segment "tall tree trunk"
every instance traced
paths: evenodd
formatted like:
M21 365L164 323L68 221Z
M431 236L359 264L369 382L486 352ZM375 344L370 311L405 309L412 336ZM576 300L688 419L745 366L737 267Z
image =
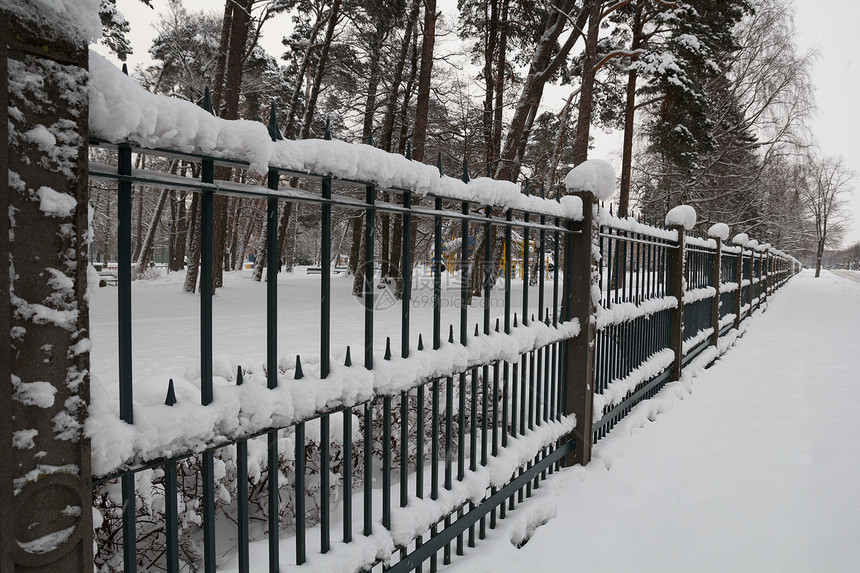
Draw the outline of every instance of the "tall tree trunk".
M482 121L483 125L485 158L486 164L490 170L494 160L493 122L494 118L494 89L496 84L493 71L496 53L496 43L499 24L498 0L489 0L489 6L490 14L485 28L484 57L483 71L485 94L483 105Z
M199 220L200 216L199 199L199 193L193 193L192 197L191 212L188 220L190 227L188 235L188 245L186 251L188 254L188 259L186 269L186 277L183 288L185 292L192 293L196 292L197 279L199 274L200 254L200 227Z
M315 44L316 38L320 28L325 22L327 18L331 18L332 12L329 11L327 16L320 17L316 19L308 35L306 48L305 48L288 104L286 126L283 134L286 139L290 139L294 136L295 122L297 115L299 98L309 69L311 64L311 54L316 47Z
M185 292L192 293L196 292L197 281L199 272L201 249L200 216L199 199L199 195L195 192L192 202L192 212L190 220L192 225L190 236L190 246L188 250L189 254L185 281L183 289Z
M186 249L187 223L186 204L187 193L184 192L179 195L177 213L175 239L175 245L171 253L172 254L171 271L181 271L184 266L184 260Z
M554 3L553 8L545 22L543 31L533 53L528 72L518 99L496 170L495 177L499 179L516 179L519 175L521 160L521 152L528 140L530 128L541 100L545 84L566 60L569 53L575 42L581 35L580 31L584 26L588 18L589 11L584 9L577 15L567 40L559 48L558 41L568 22L566 14L570 13L577 3L572 0L560 0Z
M227 54L229 50L230 40L230 32L232 25L233 9L235 0L225 0L225 4L218 55L212 96L213 110L220 110L223 93L227 60Z
M349 262L350 273L354 275L356 274L358 269L360 256L359 252L361 244L362 216L356 213L352 218L351 244Z
M391 218L389 212L384 212L380 214L381 232L381 251L380 255L381 261L381 279L385 282L389 281L391 264L390 258ZM391 199L389 191L383 192L383 201L389 203Z
M389 271L396 282L395 297L400 300L403 295L403 277L407 271L411 274L412 268L406 269L400 267L403 254L403 218L400 214L395 216L392 243L392 261L396 265ZM400 110L401 128L398 150L401 154L405 152L406 143L408 135L408 121L407 121L409 105L417 76L418 65L417 46L417 41L413 39L412 46L411 69L409 78L406 85ZM411 241L410 260L414 266L414 241ZM415 197L412 205L420 205L420 197ZM413 231L412 238L416 237Z
M408 58L412 35L418 15L421 0L412 0L409 9L398 58L396 62L392 82L389 88L389 94L384 117L380 142L380 147L386 151L391 151L392 147L395 118L399 99L398 95L407 58Z
M588 21L589 25L588 29L582 73L582 85L579 98L579 107L576 128L576 132L572 155L573 163L577 165L587 160L589 139L594 97L594 83L596 71L597 55L599 32L599 27L601 16L602 0L590 0L589 6L590 12Z
M250 16L253 0L231 0L234 4L230 28L223 92L223 105L221 117L228 120L239 119L238 111L244 65L251 21ZM213 289L223 286L224 257L226 245L229 199L223 195L215 195L213 203L214 218L213 225ZM229 168L219 168L216 174L217 179L230 179L233 171ZM222 47L224 42L222 37Z
M323 77L324 77L330 50L340 13L341 0L334 0L329 14L325 38L309 95L302 123L300 137L304 139L308 138L314 115L317 101L320 91Z
M152 218L141 247L140 253L137 259L134 275L136 279L142 276L151 257L154 240L164 207L169 196L170 191L166 189L161 192L153 214Z
M626 92L622 154L622 163L620 179L620 187L618 216L625 218L629 209L629 200L631 181L633 136L635 117L635 104L637 79L638 73L632 66L628 73ZM633 36L630 49L636 51L641 45L642 39L642 9L641 4L637 3L634 15L633 30Z
M309 136L316 105L327 63L328 56L339 16L341 0L334 0L327 19L326 35L318 61L310 91L306 104L300 132L300 138L305 139ZM287 238L287 231L292 210L292 202L286 202L283 207L278 227L279 258L283 257L286 248ZM253 279L261 282L265 257L267 241L267 227L263 226L260 239L255 250L257 259L254 268ZM295 185L297 180L291 180L290 184Z
M503 126L504 92L507 67L506 55L507 53L508 29L509 0L501 0L501 15L499 25L499 41L497 51L497 56L494 91L495 99L492 140L493 144L493 171L497 168L501 150L501 146Z
M373 123L380 72L383 41L387 32L384 21L376 22L376 32L372 38L370 49L368 56L370 61L370 71L367 83L367 95L365 101L364 119L362 133L362 141L368 141L372 135ZM358 257L352 292L356 296L361 296L364 291L364 268L366 260L366 250L364 246L364 233L360 231L364 224L363 218L357 218L356 221L359 227L359 237L360 241Z
M430 88L435 40L435 30L437 18L436 5L436 0L425 0L424 31L421 54L421 60L419 73L414 134L413 135L413 157L416 161L425 162L426 135L428 120Z

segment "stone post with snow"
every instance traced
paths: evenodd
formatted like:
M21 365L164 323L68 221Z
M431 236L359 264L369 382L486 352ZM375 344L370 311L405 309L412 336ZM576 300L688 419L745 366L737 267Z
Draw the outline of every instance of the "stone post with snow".
M565 413L576 415L575 438L575 449L565 457L565 465L570 466L576 464L586 465L590 461L593 439L593 408L595 369L596 305L600 299L597 262L595 254L599 252L598 202L607 200L615 193L616 177L611 164L602 160L588 160L572 169L564 179L568 192L582 201L583 219L579 227L583 234L568 237L565 250L564 292L569 294L563 302L563 315L566 320L577 319L580 325L580 334L566 342L565 369Z
M738 330L741 320L741 297L744 277L743 276L743 250L749 239L748 235L744 233L739 233L733 237L731 242L739 248L737 260L736 274L738 286L737 295L735 298L735 307L734 311L735 315L734 328Z
M670 330L670 348L675 354L670 380L680 380L683 363L684 300L685 286L685 232L693 228L696 223L697 216L694 208L687 205L680 205L670 210L666 215L665 224L677 232L677 246L672 255L669 264L670 275L669 282L669 295L677 298L677 307L672 315Z
M5 80L0 88L0 160L5 171L0 201L0 251L9 258L0 267L0 328L9 334L9 343L0 349L0 412L0 569L5 573L24 571L55 572L90 571L93 565L90 448L82 430L89 400L89 352L87 296L88 191L87 186L87 44L101 32L97 0L61 0L35 3L4 0L0 3L0 22L4 38L0 44L0 65Z
M727 224L723 223L715 223L708 229L708 236L716 242L712 278L712 282L715 292L712 303L712 309L711 322L713 330L711 337L711 344L717 347L720 334L720 300L721 292L722 246L729 236L730 230Z

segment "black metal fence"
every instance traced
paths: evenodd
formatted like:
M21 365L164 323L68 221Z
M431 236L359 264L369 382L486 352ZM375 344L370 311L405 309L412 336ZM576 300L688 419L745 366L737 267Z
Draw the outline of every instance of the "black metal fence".
M355 568L432 572L478 542L550 475L576 445L567 393L572 386L589 382L567 376L577 331L569 277L591 270L572 268L570 251L596 241L599 246L595 347L593 442L606 435L631 408L677 377L676 363L691 361L710 348L798 270L786 256L721 245L720 241L686 238L683 230L618 219L600 210L597 236L575 219L436 196L420 205L414 189L384 189L398 199L379 202L381 189L369 181L351 181L270 166L265 186L252 185L247 163L167 150L147 149L92 140L90 146L115 155L115 164L91 162L90 177L116 182L118 198L118 276L119 408L121 420L134 425L131 202L133 185L186 190L199 194L201 243L200 320L200 404L205 406L217 399L213 378L213 199L222 194L267 201L268 269L278 268L277 224L282 202L300 203L320 211L319 362L296 358L294 367L285 369L278 356L295 354L278 345L278 322L288 316L291 301L278 300L277 279L266 282L266 386L274 392L287 376L300 380L310 367L322 385L333 370L332 327L332 208L342 209L364 220L363 348L354 358L346 347L344 365L359 377L379 370L382 363L414 359L417 353L465 352L468 365L440 373L414 376L393 387L249 433L217 435L197 447L127 460L112 472L94 478L94 504L107 518L96 530L99 570L215 570L228 552L240 571L278 570L289 564L322 563L338 543L358 546ZM377 295L375 276L377 217L383 213L401 218L401 269L426 263L432 277L432 311L425 338L414 334L412 274L403 272L399 339L381 344L374 332ZM444 236L454 229L459 240L458 315L446 328L442 306ZM199 165L199 178L131 168L134 154L171 157ZM433 250L412 261L411 232L421 222L433 232ZM248 469L249 449L266 449L265 462L253 472ZM523 276L516 289L511 275L518 241ZM240 173L230 180L215 180L216 165ZM492 276L501 269L499 282L483 279L475 290L469 275ZM165 382L166 405L177 402L172 383ZM241 386L248 372L239 367L234 379ZM266 551L252 551L253 543L266 542ZM684 276L685 291L672 287ZM283 546L294 547L292 555L282 555ZM285 181L306 181L302 189ZM492 350L469 354L476 346Z
M148 460L132 459L115 471L94 479L97 508L121 520L121 533L105 529L97 563L108 569L177 571L187 566L213 572L224 549L216 547L217 528L230 521L236 522L235 544L239 571L261 570L265 564L251 561L252 521L264 519L269 533L266 567L273 572L286 563L304 564L310 544L323 556L337 543L360 543L377 535L375 523L381 523L394 550L372 549L357 566L368 569L383 561L394 571L420 569L425 560L434 572L441 551L442 564L472 545L554 471L571 443L562 440L571 428L563 420L562 347L571 335L562 312L563 285L558 272L546 272L546 260L561 261L560 244L576 230L576 221L511 210L501 215L491 207L433 197L433 207L413 206L413 190L387 189L402 200L383 204L375 184L270 168L267 187L214 180L215 165L247 172L247 163L91 141L91 147L115 152L117 167L92 162L91 178L116 180L118 196L119 403L121 420L134 424L131 204L132 185L190 190L201 195L200 344L201 405L213 403L212 340L213 200L220 193L267 200L268 269L278 268L277 223L281 201L303 202L320 209L321 224L319 364L313 365L323 383L331 370L332 207L360 213L364 220L364 314L363 369L372 370L383 360L476 345L498 346L503 337L519 343L516 359L510 357L510 340L501 359L479 362L443 377L420 377L397 390L318 412L311 416L249 435L214 437L210 446ZM512 300L511 272L504 272L502 306L491 304L491 282L485 281L472 305L468 263L459 268L459 321L445 329L442 319L442 258L429 256L433 285L433 309L426 348L423 336L413 340L411 273L403 273L400 345L388 339L382 349L374 335L376 227L381 212L402 217L402 269L411 269L411 228L420 218L433 224L435 254L443 251L443 229L458 226L462 261L469 261L469 233L476 229L493 238L499 229L505 255L503 269L511 269L514 231L522 237L523 276L521 301ZM277 324L289 311L290 302L278 301L276 279L266 283L266 370L269 389L279 385L279 355ZM200 179L131 168L133 153L172 157L199 164ZM135 483L144 473L164 504L157 523L142 513ZM249 480L247 461L249 441L264 441L268 453L264 481ZM408 507L423 503L427 528L409 536L391 534L393 522L408 520ZM495 461L514 439L534 451L510 469ZM295 556L282 556L278 531L286 529L295 533ZM199 524L183 524L182 509L199 502ZM282 181L299 177L312 182L316 192L285 187ZM482 241L483 261L492 261L494 241ZM530 257L537 257L535 284L529 285ZM226 486L232 502L220 503L215 492ZM216 475L215 467L229 461L230 477ZM171 383L164 386L168 406L176 401ZM291 373L297 380L304 375L300 356ZM294 444L294 452L278 450L285 436ZM350 188L364 189L364 202L348 195ZM318 426L319 438L308 439L308 424ZM346 367L354 368L351 351L346 348ZM234 380L241 385L244 373L240 366ZM341 435L333 436L332 421L341 427ZM107 493L119 481L120 496ZM508 472L504 480L491 475Z

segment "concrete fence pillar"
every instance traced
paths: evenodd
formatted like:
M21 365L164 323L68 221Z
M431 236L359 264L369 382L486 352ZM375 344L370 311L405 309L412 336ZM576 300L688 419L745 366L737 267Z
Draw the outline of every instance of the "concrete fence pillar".
M565 294L563 316L567 319L578 319L581 330L578 336L566 342L566 372L565 413L576 415L575 438L575 449L565 457L565 466L577 464L585 465L590 461L593 441L593 408L595 369L595 347L596 329L595 304L592 298L592 286L597 283L598 271L594 253L598 247L597 199L590 192L578 192L573 194L581 198L583 205L583 220L580 226L581 235L569 236L565 251L565 263L564 286Z
M720 335L720 296L722 239L719 237L715 237L716 245L712 273L712 282L715 292L711 307L711 322L713 330L711 338L711 345L717 346Z
M89 355L88 312L86 295L88 204L87 173L87 35L99 27L97 14L85 25L75 21L51 22L51 4L39 9L4 2L0 7L0 72L4 76L0 86L0 170L0 251L5 259L0 266L0 332L9 333L9 344L0 345L0 545L0 572L89 572L93 565L90 446L82 431L89 400Z
M743 247L739 245L739 251L736 264L737 292L735 299L735 305L734 312L735 316L734 325L734 329L739 329L741 320L741 311L742 301L741 301L743 277Z
M672 249L669 260L669 295L677 298L677 308L672 312L670 330L670 348L675 354L670 381L680 380L682 370L683 348L684 314L685 266L685 227L681 225L670 225L670 229L677 231L677 248Z

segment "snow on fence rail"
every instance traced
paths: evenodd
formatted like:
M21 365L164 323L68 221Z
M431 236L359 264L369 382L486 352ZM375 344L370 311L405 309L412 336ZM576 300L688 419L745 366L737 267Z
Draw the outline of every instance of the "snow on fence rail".
M567 180L569 191L591 191L551 202L507 182L446 178L437 169L366 146L326 140L280 141L273 125L221 120L187 102L148 93L96 55L91 55L90 109L91 145L102 159L90 163L91 178L116 181L118 197L118 273L119 367L117 379L95 382L87 431L92 441L95 482L97 565L101 572L138 568L248 571L294 564L308 570L363 570L383 563L393 571L417 570L428 560L430 569L473 546L567 458L587 461L592 442L605 435L631 407L677 377L683 364L736 335L739 324L796 270L787 256L768 250L722 247L723 239L690 238L679 224L669 228L611 216L594 202L615 185L606 164L597 161L577 168ZM244 360L221 366L212 349L213 199L221 194L266 200L268 228L266 263L271 270L278 266L276 225L282 203L302 203L319 210L321 239L319 355L303 358L278 344L277 325L295 301L278 299L277 279L266 283L265 362L260 368ZM138 402L132 335L131 193L133 185L197 192L201 205L200 366L163 383L165 404ZM383 212L402 218L401 269L425 262L431 273L433 307L426 340L416 336L410 303L415 291L411 272L400 277L400 340L381 346L373 331L379 314L374 276L376 216ZM335 364L331 347L332 207L364 220L362 351ZM167 157L199 165L199 178L131 167L134 154ZM458 309L442 312L442 256L444 243L455 246ZM424 220L432 228L433 248L413 258L410 230ZM214 179L216 163L244 173L243 183ZM513 257L517 248L523 271L520 300L514 302ZM580 370L579 352L591 352L596 368ZM572 304L577 292L591 292L591 308ZM399 201L376 201L380 190L392 190ZM430 196L433 206L413 206L412 200ZM192 386L199 387L199 401L187 400ZM253 185L257 173L267 175L265 184ZM288 187L282 181L297 178L301 185Z

